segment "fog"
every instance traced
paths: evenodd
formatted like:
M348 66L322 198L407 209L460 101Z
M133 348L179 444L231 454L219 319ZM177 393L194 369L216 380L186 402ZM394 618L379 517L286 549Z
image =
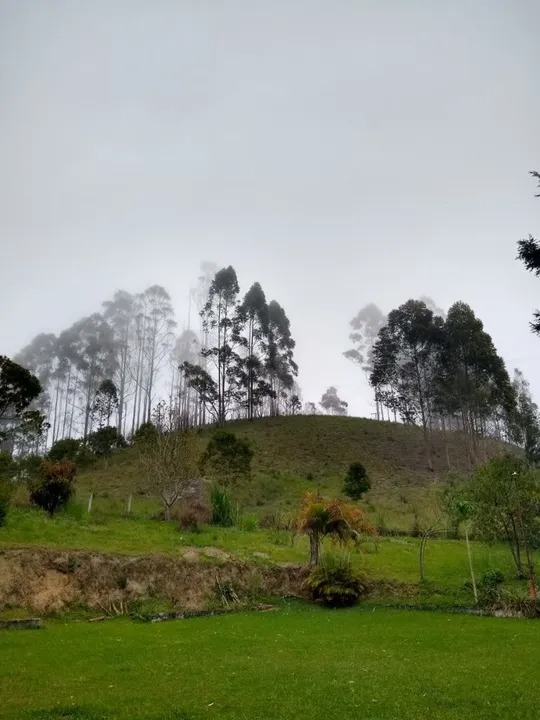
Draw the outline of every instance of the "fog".
M291 322L303 401L318 401L328 386L335 386L353 414L373 414L364 374L341 355L348 347L349 322L362 306L373 301L386 312L412 297L429 296L444 309L457 300L468 302L483 321L510 370L519 365L540 398L540 339L528 331L533 310L539 306L540 283L515 260L518 239L540 233L540 203L528 171L540 168L539 4L535 0L439 3L423 0L376 2L256 2L154 1L0 0L0 314L1 352L13 356L39 332L58 332L96 310L120 288L135 293L156 282L166 287L173 299L180 331L187 323L189 289L195 285L202 259L235 267L244 293L255 280L283 305Z

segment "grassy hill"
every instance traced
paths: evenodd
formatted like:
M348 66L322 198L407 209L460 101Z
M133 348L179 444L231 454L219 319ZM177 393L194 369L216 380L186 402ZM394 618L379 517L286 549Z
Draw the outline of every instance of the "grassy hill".
M322 493L340 494L344 474L349 464L356 461L362 462L368 470L373 486L365 501L366 509L374 521L401 529L409 529L415 512L421 512L427 486L435 481L444 479L448 472L448 461L453 470L468 471L468 462L464 446L458 434L435 433L433 440L434 473L427 470L422 433L419 428L393 423L358 418L319 416L292 416L233 422L226 427L252 443L254 454L252 480L233 490L234 498L244 512L260 515L279 512L287 515L294 511L302 494L308 490L320 489ZM130 493L134 493L134 510L142 514L151 507L146 499L136 495L140 473L137 448L128 448L117 453L107 461L102 461L81 473L78 480L79 494L81 501L93 491L96 507L121 512ZM488 456L500 452L501 445L491 441L484 450ZM204 429L199 435L202 450L210 435L212 429Z

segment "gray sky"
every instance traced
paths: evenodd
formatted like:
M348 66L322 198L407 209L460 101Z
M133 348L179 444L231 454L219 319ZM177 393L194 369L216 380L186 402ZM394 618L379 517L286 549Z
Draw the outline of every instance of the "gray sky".
M180 327L185 322L188 291L197 276L201 259L235 266L244 291L255 280L287 309L296 341L304 400L318 400L328 385L335 385L354 413L370 414L363 374L340 355L348 346L348 322L361 306L373 300L385 311L424 293L445 309L456 299L471 303L511 369L519 364L540 400L540 341L527 330L533 309L540 306L540 283L515 262L516 241L530 232L540 236L540 203L528 171L540 167L540 51L538 43L540 4L535 0L460 0L450 3L427 0L243 0L106 0L0 0L0 351L12 355L40 331L57 332L96 309L120 287L134 292L158 282L173 295Z

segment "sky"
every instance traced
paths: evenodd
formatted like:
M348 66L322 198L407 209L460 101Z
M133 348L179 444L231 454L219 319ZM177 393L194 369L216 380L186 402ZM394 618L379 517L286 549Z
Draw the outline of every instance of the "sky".
M539 3L535 0L458 0L449 4L427 0L226 0L0 0L0 353L13 355L39 332L58 332L96 310L120 288L137 293L153 283L165 286L173 298L180 329L186 325L188 297L203 260L235 266L243 292L258 280L269 298L282 303L291 321L304 401L318 401L328 385L335 385L352 414L373 414L365 376L341 354L348 348L349 321L365 303L374 302L386 312L412 297L429 296L443 309L460 299L472 305L510 368L520 366L540 401L540 339L530 333L528 323L540 302L540 283L515 260L517 240L540 233L540 200L529 170L540 169Z

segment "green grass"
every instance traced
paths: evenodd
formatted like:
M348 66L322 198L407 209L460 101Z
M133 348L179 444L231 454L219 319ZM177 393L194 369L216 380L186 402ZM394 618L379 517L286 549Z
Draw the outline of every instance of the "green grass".
M199 720L206 717L222 720L325 720L329 718L376 720L461 720L470 716L478 720L537 720L540 673L540 622L361 608L338 612L294 606L277 612L253 614L246 613L157 624L136 624L123 619L104 623L51 623L41 631L3 631L0 640L0 715L5 720Z
M261 562L284 562L305 563L309 555L306 538L284 531L262 530L250 531L232 528L203 527L200 532L180 531L175 523L152 520L106 517L99 524L87 517L77 521L67 514L61 514L51 519L43 512L32 509L14 509L10 513L6 526L0 529L0 547L21 546L36 546L131 554L157 554L178 555L187 547L216 547L242 560ZM418 555L418 540L410 537L382 537L375 541L365 541L359 550L353 550L352 557L355 563L374 578L413 583L419 582ZM458 588L470 578L464 541L446 540L429 540L426 553L426 573L428 582L443 588ZM510 551L502 544L492 545L476 542L472 544L474 567L479 578L488 569L499 569L510 579L514 574ZM328 542L325 547L330 550L334 547ZM255 553L263 553L266 557L261 558Z
M411 527L415 509L421 512L425 488L435 479L444 477L448 471L447 448L452 470L466 472L469 468L465 447L458 434L433 433L433 461L435 473L427 472L422 433L418 427L359 418L320 416L289 416L228 423L228 429L251 442L254 452L252 479L234 490L234 499L247 512L255 512L260 516L278 511L286 515L294 514L302 494L308 490L319 490L325 494L340 494L347 466L358 460L365 465L372 480L368 509L373 518L383 518L387 526L405 530ZM134 510L138 513L157 511L158 506L137 495L136 488L141 485L137 448L133 447L115 453L112 457L80 472L77 481L79 499L85 503L91 490L95 495L95 505L103 511L119 515L124 511L129 494L134 493ZM487 455L500 451L500 443L486 441ZM198 433L202 450L211 433L211 428Z

